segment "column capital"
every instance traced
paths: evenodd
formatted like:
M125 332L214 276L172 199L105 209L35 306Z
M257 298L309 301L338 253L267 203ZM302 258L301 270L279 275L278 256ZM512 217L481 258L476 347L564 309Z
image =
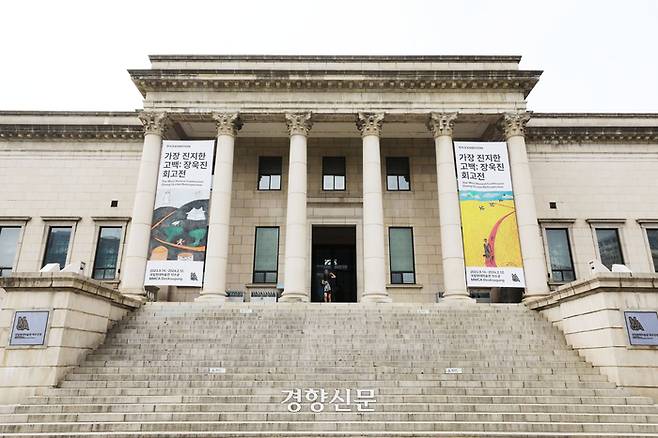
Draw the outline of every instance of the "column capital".
M308 136L313 124L311 120L312 115L311 111L306 113L286 113L285 116L287 128L290 136L295 135L301 135Z
M363 137L370 135L374 135L379 137L381 134L382 126L385 114L383 113L367 113L359 112L357 120L356 125L358 129L361 133Z
M229 135L235 137L242 126L242 122L238 112L232 113L213 113L212 116L213 120L216 122L217 136L224 135Z
M154 134L162 136L163 135L167 125L167 114L164 112L155 112L143 111L138 114L138 117L144 126L144 130L145 134Z
M427 125L428 128L432 133L435 138L442 136L453 136L453 129L455 121L458 116L458 112L444 113L431 112Z
M506 139L515 136L525 136L525 127L530 118L530 112L511 112L509 113L505 113L499 123L499 128L504 134Z

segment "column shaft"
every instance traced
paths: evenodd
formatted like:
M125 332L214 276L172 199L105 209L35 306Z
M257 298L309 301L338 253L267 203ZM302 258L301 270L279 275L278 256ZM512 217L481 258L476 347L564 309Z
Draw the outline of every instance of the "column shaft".
M309 300L309 289L306 284L307 272L310 267L307 256L308 250L307 199L307 136L311 127L310 114L287 114L286 118L290 135L290 140L287 201L284 258L284 290L280 301L299 302Z
M164 129L165 117L163 113L143 113L139 116L145 126L145 134L133 207L133 211L127 239L121 279L121 291L125 294L140 299L145 299L144 282L150 237L152 220L157 184L162 141L162 133Z
M359 114L359 121L357 125L362 132L363 148L363 245L364 263L363 267L364 277L363 281L364 289L361 302L390 302L386 287L385 237L381 172L380 141L379 137L384 114Z
M237 112L232 114L215 114L214 118L217 122L218 135L210 205L207 244L205 260L204 282L201 294L196 301L205 300L224 301L226 297L226 291L228 267L233 170L235 136L240 125Z
M529 116L523 113L519 114L505 114L503 128L506 134L510 163L520 243L523 261L526 286L524 301L539 298L550 293L547 281L547 268L540 230L537 219L535 199L524 136L524 128Z

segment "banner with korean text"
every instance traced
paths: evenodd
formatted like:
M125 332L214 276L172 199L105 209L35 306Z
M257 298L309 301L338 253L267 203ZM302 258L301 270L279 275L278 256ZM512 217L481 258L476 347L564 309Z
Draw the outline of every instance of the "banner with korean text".
M145 285L202 286L207 235L209 203L212 175L214 140L188 141L168 141L163 141L154 209L145 279Z
M525 287L523 267L517 224L513 191L506 142L455 142L455 153L463 236L467 285L473 287Z

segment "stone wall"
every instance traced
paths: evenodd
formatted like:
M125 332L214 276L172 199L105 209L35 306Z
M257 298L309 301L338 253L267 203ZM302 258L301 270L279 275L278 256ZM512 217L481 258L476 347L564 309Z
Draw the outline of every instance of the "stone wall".
M631 346L625 324L624 311L658 311L658 274L605 273L567 284L559 288L547 298L528 303L530 308L538 311L564 333L567 343L588 361L599 368L612 382L658 400L658 346Z
M0 312L0 404L14 403L34 394L40 390L57 385L67 372L76 366L94 349L104 341L107 331L130 311L139 307L140 302L124 296L112 289L76 274L69 273L43 274L22 274L0 280L0 288L6 289L6 296ZM50 312L44 345L32 346L9 346L15 311L46 310Z

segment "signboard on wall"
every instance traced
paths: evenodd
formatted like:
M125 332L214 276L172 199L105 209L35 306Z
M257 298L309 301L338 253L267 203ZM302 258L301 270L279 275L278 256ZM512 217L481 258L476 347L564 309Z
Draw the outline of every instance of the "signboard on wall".
M629 341L631 345L637 345L658 346L658 313L655 311L625 311L624 314Z
M163 141L154 209L145 279L145 285L202 286L207 236L209 203L212 175L214 140L190 141L180 141Z
M14 316L9 345L14 346L27 346L44 345L49 315L49 311L16 311Z
M473 287L524 287L525 283L509 163L506 142L454 142L463 236L467 285Z

